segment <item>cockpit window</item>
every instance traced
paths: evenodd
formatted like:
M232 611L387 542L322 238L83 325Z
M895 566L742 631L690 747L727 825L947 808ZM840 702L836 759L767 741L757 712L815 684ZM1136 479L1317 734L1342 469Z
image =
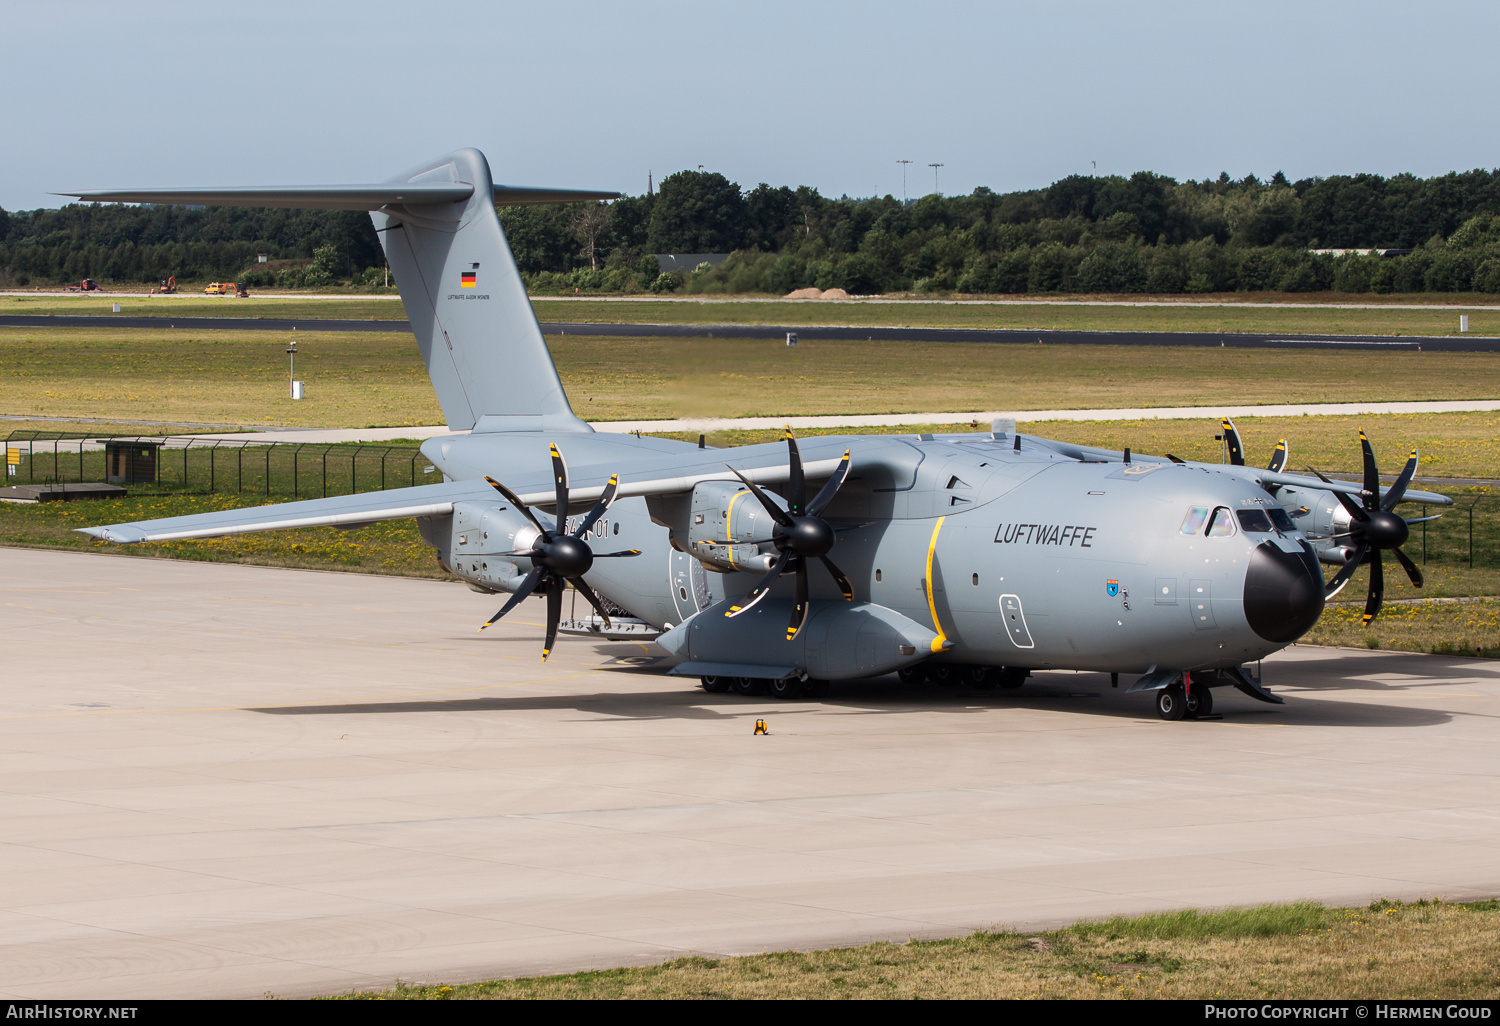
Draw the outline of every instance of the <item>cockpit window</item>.
M1209 537L1228 537L1234 533L1234 519L1227 507L1215 507L1210 515L1207 529L1205 533Z
M1272 507L1267 511L1276 528L1281 531L1286 532L1291 532L1297 529L1291 518L1283 508L1279 507Z
M1197 535L1201 530L1208 517L1210 511L1208 506L1195 506L1190 508L1180 527L1180 533L1185 536Z
M1270 533L1273 529L1271 518L1263 511L1257 509L1239 510L1237 515L1241 529L1248 532Z

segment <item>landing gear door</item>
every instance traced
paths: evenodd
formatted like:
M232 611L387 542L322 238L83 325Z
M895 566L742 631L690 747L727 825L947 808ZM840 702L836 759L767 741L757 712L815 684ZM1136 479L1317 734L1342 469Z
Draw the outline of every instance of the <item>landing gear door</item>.
M1021 600L1017 594L1005 594L1000 597L999 602L1006 629L1011 642L1019 649L1034 649L1034 642L1026 625Z

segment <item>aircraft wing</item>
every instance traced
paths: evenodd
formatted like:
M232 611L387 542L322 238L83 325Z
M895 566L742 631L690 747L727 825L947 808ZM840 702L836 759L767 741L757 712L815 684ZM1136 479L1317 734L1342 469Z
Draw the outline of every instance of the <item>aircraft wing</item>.
M484 480L465 479L437 484L135 522L129 522L76 529L82 533L117 544L208 538L273 530L329 526L349 528L390 520L451 514L456 501L504 502ZM622 482L617 493L622 497L690 491L699 480L728 478L730 472L722 470ZM551 482L531 474L532 479L519 481L518 497L529 506L550 507L555 503L556 491ZM787 481L789 469L784 465L745 470L744 475L759 484ZM600 497L604 484L586 483L569 489L570 502L583 502ZM839 461L827 459L807 462L804 468L809 477L832 473Z
M494 499L495 493L482 481L456 481L423 486L260 506L144 521L121 523L78 529L81 533L119 544L188 539L199 539L270 530L328 526L349 527L408 517L445 515L452 512L453 502L468 499Z

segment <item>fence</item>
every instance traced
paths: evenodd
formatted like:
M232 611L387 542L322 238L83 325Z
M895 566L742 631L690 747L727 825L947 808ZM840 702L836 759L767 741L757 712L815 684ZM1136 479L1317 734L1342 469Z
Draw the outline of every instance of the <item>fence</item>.
M130 436L53 434L31 431L15 431L4 441L8 457L19 454L16 470L0 484L107 481L106 448L110 443L143 444L155 448L154 480L132 486L136 492L144 488L163 493L225 493L314 498L403 487L431 481L432 464L413 446L246 441L185 436Z

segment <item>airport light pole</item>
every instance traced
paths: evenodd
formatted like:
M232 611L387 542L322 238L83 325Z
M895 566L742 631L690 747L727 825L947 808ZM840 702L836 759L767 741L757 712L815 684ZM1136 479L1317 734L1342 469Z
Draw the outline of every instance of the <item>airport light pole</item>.
M938 183L938 173L937 169L945 165L941 163L930 163L928 166L934 169L934 181L935 193L941 195Z
M897 163L902 165L903 206L904 208L907 202L906 179L906 166L914 161L902 159L898 159Z

